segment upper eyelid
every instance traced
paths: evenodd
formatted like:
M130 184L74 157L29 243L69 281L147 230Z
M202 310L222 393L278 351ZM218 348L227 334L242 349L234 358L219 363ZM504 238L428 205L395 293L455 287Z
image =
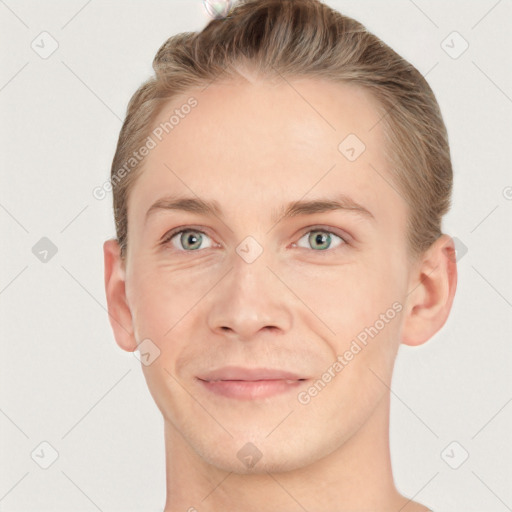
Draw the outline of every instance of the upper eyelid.
M348 243L351 237L346 233L342 230L336 230L338 229L319 226L304 228L305 230L300 237L301 238L307 234L311 232L317 231L326 232L334 235L340 238L346 243ZM341 233L337 232L341 231Z
M195 227L192 225L186 225L184 226L179 226L168 231L161 237L161 241L163 242L183 232L188 231L198 232L210 236L207 231L204 230L204 228Z

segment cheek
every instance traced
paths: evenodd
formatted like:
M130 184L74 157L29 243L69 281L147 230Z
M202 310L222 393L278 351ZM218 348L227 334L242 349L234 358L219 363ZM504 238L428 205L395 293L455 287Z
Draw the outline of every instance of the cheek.
M361 261L345 265L317 267L303 270L294 277L290 271L286 278L286 282L291 282L293 290L307 308L305 310L297 301L297 306L304 310L311 320L309 324L315 331L340 340L341 346L365 328L373 324L400 298L401 278L384 260L377 259Z
M130 293L132 313L136 319L141 335L147 337L151 335L157 338L169 337L174 327L180 323L188 314L193 314L195 305L205 296L215 283L217 275L214 271L207 272L195 270L194 268L176 268L176 265L171 266L164 263L146 262L140 261L137 266L138 270L132 276Z

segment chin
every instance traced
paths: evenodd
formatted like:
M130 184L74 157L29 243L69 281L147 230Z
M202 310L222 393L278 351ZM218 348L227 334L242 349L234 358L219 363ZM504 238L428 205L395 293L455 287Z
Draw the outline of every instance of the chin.
M296 458L295 454L277 453L269 453L268 450L254 466L245 465L236 459L234 460L232 454L211 454L199 453L208 464L216 467L221 470L241 475L260 475L270 473L284 473L296 470L308 465L310 461L305 457Z
M252 434L253 435L236 435L228 440L224 439L214 445L210 444L212 440L198 439L190 444L199 457L208 464L224 471L242 475L290 472L302 468L311 464L330 453L329 443L321 442L317 446L311 438L307 439L307 445L305 445L306 436L299 433L295 439L288 436L280 437L276 435L275 439L267 438L265 434L260 436Z

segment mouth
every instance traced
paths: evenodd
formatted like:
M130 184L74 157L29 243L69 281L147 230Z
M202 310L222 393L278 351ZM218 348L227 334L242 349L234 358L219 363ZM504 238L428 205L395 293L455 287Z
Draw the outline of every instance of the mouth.
M290 372L282 370L263 368L254 368L226 367L211 371L197 378L201 385L211 392L225 397L246 400L252 400L260 398L265 398L284 393L294 391L308 379Z

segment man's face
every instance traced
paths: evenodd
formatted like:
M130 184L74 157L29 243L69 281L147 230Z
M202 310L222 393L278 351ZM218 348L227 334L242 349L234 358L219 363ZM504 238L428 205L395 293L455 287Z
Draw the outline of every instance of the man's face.
M337 450L360 430L387 397L394 359L399 345L403 314L399 313L408 291L409 266L406 255L406 203L390 184L391 174L384 156L384 135L376 102L368 92L353 86L303 79L273 85L268 82L211 84L206 90L189 93L199 102L150 153L129 199L126 291L137 343L149 338L160 350L160 356L143 370L151 392L169 427L192 454L213 465L234 472L290 470L313 462ZM155 202L169 196L217 203L217 213L157 208L146 214ZM344 201L350 207L349 200L362 208L297 210L294 215L282 216L289 204L299 201ZM155 126L167 120L190 96L184 95L164 108ZM189 229L167 241L170 232Z

